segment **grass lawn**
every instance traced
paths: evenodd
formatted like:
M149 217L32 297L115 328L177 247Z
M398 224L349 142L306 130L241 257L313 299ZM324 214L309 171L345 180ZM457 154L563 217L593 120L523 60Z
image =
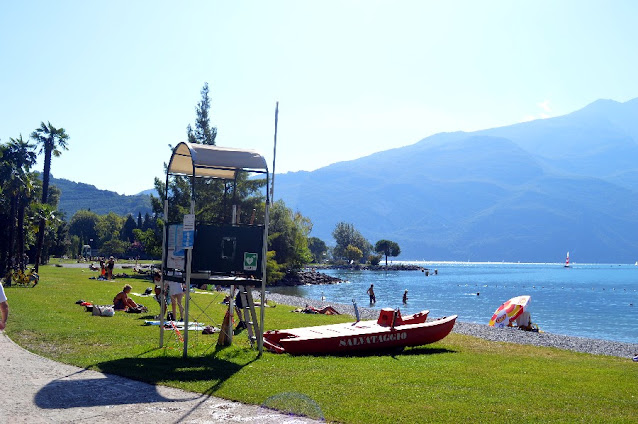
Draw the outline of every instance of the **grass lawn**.
M343 423L496 422L515 418L524 422L638 422L638 365L627 358L604 357L546 348L492 342L453 333L438 343L406 350L398 355L318 356L294 356L266 353L260 358L249 346L245 330L237 335L233 346L220 349L216 345L217 335L203 335L199 332L190 331L189 358L184 360L175 336L166 331L164 348L159 348L159 328L142 325L144 321L159 313L159 305L151 298L132 298L149 307L149 314L128 314L119 312L111 318L93 316L74 302L79 299L108 305L126 283L133 285L133 292L140 293L152 285L152 281L134 278L106 282L88 279L97 274L86 269L45 266L40 268L41 282L36 288L5 288L11 310L7 333L14 341L31 351L58 361L156 384L161 384L253 404L263 404L285 410ZM352 317L297 314L291 313L292 307L279 306L266 309L266 330L350 321ZM220 327L224 312L221 294L194 293L191 304L191 317Z

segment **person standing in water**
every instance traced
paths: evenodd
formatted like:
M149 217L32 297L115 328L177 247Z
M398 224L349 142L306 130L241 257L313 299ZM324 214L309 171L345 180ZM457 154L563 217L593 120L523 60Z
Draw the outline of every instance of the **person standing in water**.
M376 299L374 291L373 285L372 283L370 287L367 291L368 296L369 295L370 300L370 304L372 304L376 303Z
M406 288L403 295L403 303L404 305L407 304L408 296L408 291Z

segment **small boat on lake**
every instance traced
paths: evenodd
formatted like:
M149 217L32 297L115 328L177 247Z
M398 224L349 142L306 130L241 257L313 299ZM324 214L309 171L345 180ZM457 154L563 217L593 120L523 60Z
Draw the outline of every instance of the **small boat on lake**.
M320 354L358 352L403 348L407 346L418 346L436 342L447 336L454 326L457 315L437 319L432 321L426 322L428 311L424 311L408 316L402 317L399 310L385 308L380 311L378 320L358 321L354 323L346 323L281 330L268 331L264 333L264 347L275 353L306 354Z

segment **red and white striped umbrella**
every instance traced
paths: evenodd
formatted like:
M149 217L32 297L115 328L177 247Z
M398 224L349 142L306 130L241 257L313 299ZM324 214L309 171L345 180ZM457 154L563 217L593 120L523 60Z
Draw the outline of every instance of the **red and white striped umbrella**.
M521 295L523 296L518 296L511 299L502 304L495 312L489 322L488 326L500 327L504 327L509 325L514 322L519 315L523 313L531 301L531 296L527 295Z

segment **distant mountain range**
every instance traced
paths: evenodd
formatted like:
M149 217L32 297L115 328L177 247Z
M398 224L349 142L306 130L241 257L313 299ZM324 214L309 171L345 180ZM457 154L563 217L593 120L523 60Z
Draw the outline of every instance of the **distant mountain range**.
M624 103L601 99L569 115L474 132L441 133L426 138L413 145L381 152L355 160L337 163L314 171L281 174L276 176L275 199L284 199L287 206L310 218L314 224L312 234L333 245L332 232L339 221L351 222L372 244L381 239L395 240L403 250L398 259L429 260L562 262L569 250L573 263L634 263L638 258L638 98ZM121 215L151 212L149 190L135 196L123 196L85 184L53 179L52 183L62 190L60 206L69 219L79 209L90 209L101 215L112 211Z
M64 179L51 178L51 184L57 187L61 190L59 209L65 213L68 222L78 210L85 209L93 211L99 215L103 215L112 212L122 216L130 214L136 219L140 211L143 217L147 212L152 213L149 193L129 196L123 195L107 190L101 190L92 185L82 183L78 183ZM154 192L154 190L146 190L150 192Z
M632 263L638 259L638 98L624 103L602 99L568 115L468 133L462 132L436 134L413 145L381 152L355 160L337 163L311 172L299 172L276 175L275 199L283 198L288 206L310 218L313 223L313 235L333 245L332 231L339 221L351 222L373 245L379 239L394 240L400 245L402 253L398 259L482 261L560 262L569 250L573 262L616 263Z
M137 195L151 195L151 194L156 197L159 197L158 194L157 190L154 188L153 189L149 189L141 191L142 192L137 193Z

